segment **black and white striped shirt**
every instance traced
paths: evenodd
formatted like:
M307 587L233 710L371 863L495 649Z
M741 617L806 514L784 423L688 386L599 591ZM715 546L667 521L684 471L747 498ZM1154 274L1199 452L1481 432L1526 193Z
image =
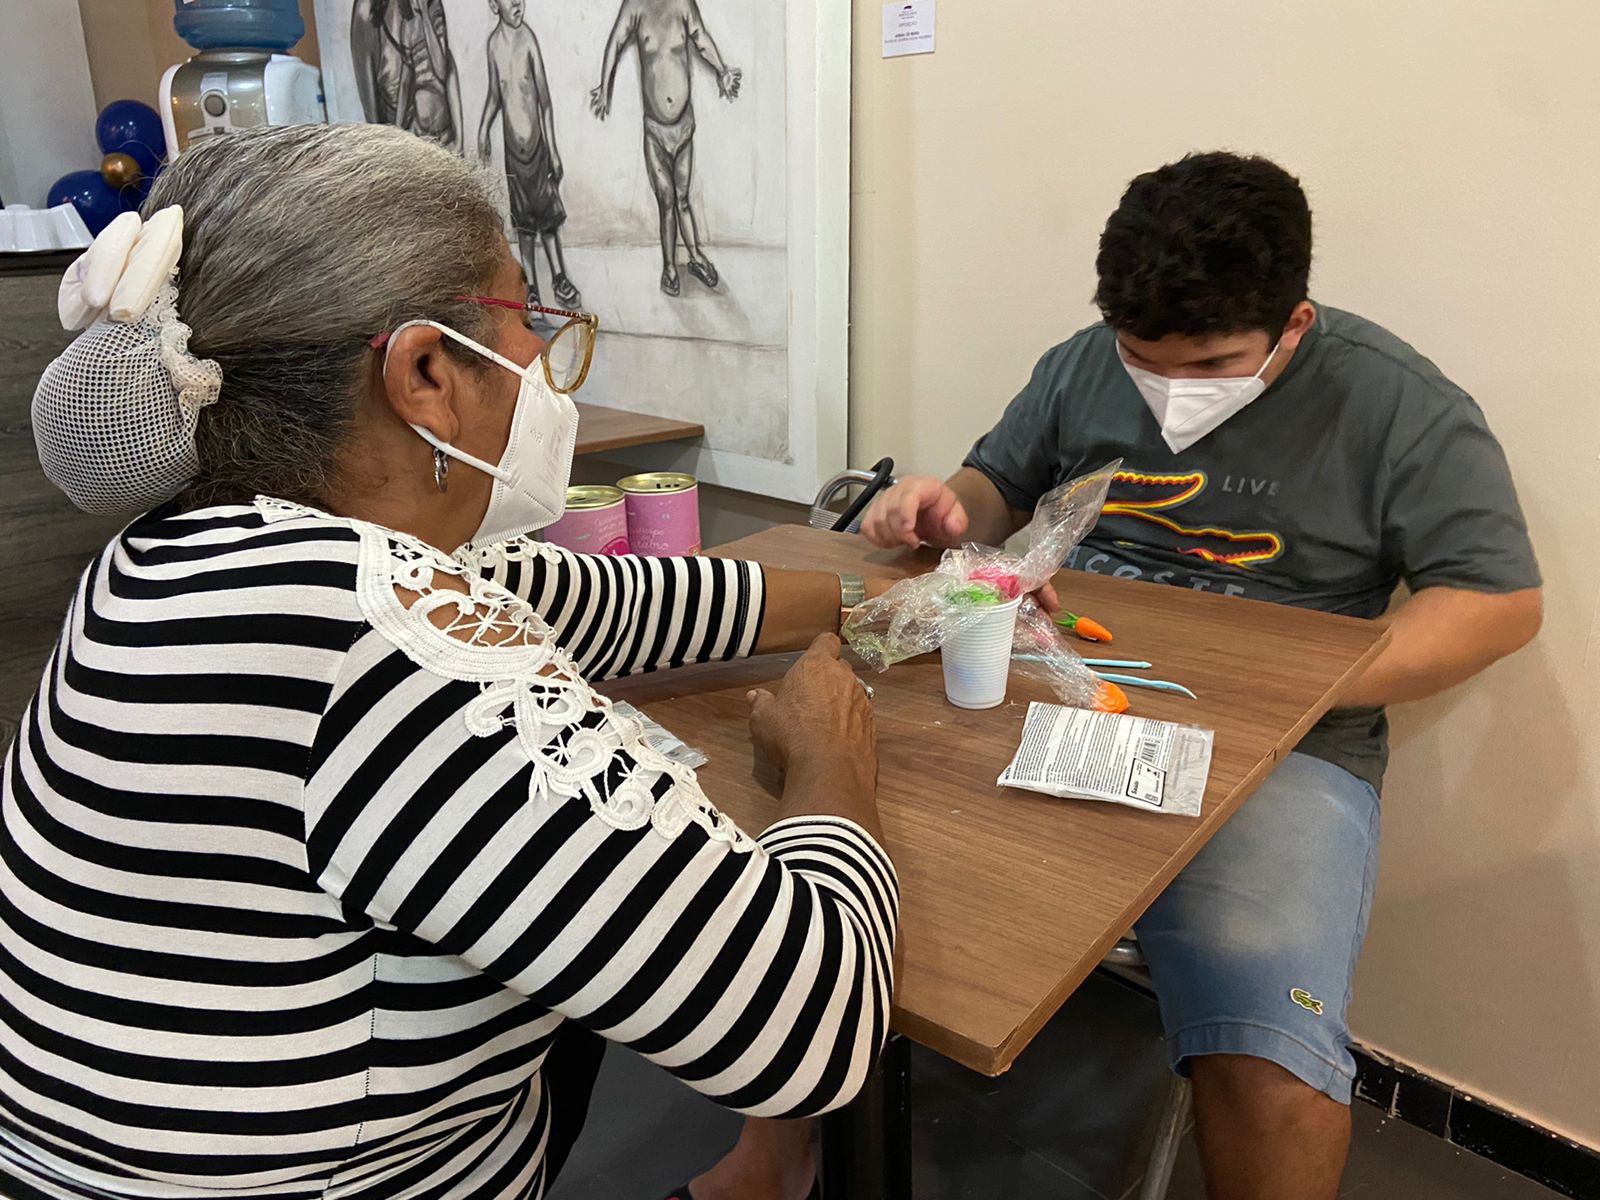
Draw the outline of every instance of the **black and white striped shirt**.
M633 1048L722 1104L753 1114L799 1117L845 1102L859 1086L887 1028L897 887L889 859L857 825L828 817L785 820L753 840L714 810L689 772L657 755L583 680L749 653L760 629L765 582L758 566L701 559L594 559L520 541L450 558L397 534L269 500L256 505L151 514L132 525L85 571L56 650L4 763L0 867L0 1192L7 1197L337 1197L343 1200L541 1196L550 1116L540 1062L566 1019Z

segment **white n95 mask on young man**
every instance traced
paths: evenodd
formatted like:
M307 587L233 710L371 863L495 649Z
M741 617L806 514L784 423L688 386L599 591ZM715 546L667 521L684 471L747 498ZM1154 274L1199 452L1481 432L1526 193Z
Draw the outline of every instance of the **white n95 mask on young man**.
M411 428L440 452L490 475L495 480L486 512L471 540L478 544L492 543L549 526L563 515L575 449L578 421L577 409L570 397L556 392L546 378L542 358L537 358L525 368L445 325L427 320L407 321L391 334L389 346L400 331L416 324L431 327L488 358L518 376L521 380L507 442L497 465L490 464L438 438L428 428L412 423Z
M1244 377L1170 379L1131 364L1119 354L1119 359L1160 426L1163 439L1174 453L1180 453L1206 436L1263 394L1267 386L1262 376L1280 348L1275 344L1272 351L1255 375Z

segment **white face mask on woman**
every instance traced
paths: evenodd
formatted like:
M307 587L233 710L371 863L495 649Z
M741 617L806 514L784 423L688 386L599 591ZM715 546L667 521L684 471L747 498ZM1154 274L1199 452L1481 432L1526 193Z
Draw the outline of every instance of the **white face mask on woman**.
M418 319L399 326L393 334L416 324L431 327L518 375L521 381L507 443L497 465L492 465L440 439L424 427L413 423L410 427L436 449L491 476L495 480L485 515L471 540L479 544L492 543L551 525L563 515L576 441L578 414L571 397L553 391L545 375L542 357L525 368L441 323Z
M1280 345L1275 345L1260 369L1251 377L1199 378L1170 379L1131 364L1118 351L1124 367L1160 426L1163 439L1174 453L1179 453L1200 440L1262 395L1267 386L1262 376L1278 351Z

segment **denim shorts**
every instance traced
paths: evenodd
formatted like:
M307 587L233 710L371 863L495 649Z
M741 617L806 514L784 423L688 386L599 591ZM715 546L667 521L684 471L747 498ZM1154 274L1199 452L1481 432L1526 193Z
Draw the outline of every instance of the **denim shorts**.
M1374 788L1338 766L1298 753L1288 756L1152 905L1135 928L1157 992L1172 1067L1185 1075L1189 1058L1214 1054L1244 1055L1272 1061L1337 1101L1349 1104L1355 1072L1347 1022L1352 975L1364 938L1376 879L1380 805Z

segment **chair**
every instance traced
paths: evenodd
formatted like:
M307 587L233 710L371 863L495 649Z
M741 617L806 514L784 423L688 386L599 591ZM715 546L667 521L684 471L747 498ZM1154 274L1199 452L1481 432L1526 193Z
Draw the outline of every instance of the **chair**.
M851 533L859 532L861 518L870 502L880 492L895 484L893 459L886 457L881 459L869 470L851 469L841 472L822 485L814 499L807 524L813 529ZM830 506L845 489L854 486L862 486L862 492L841 511L835 511Z
M1187 1078L1173 1074L1161 1111L1155 1140L1137 1200L1165 1200L1178 1153L1188 1122L1191 1099L1191 1085ZM1129 980L1147 990L1153 990L1148 968L1136 938L1131 935L1120 940L1102 960L1102 968Z

